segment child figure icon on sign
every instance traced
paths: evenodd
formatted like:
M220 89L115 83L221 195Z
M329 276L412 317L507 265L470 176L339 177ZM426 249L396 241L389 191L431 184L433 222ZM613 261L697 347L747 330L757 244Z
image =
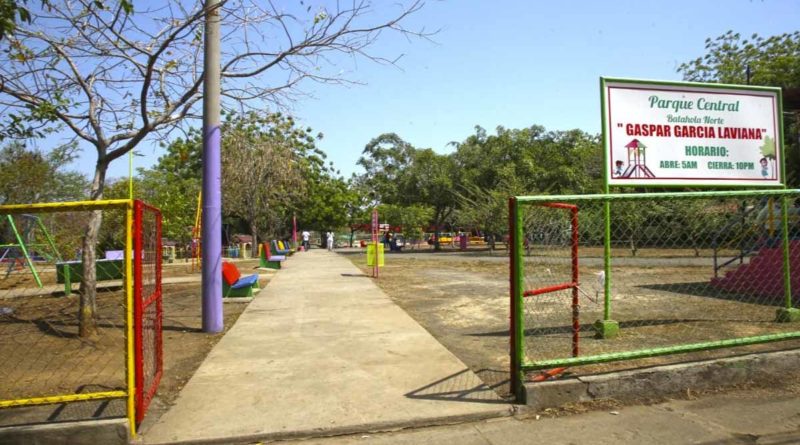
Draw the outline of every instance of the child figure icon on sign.
M768 158L764 157L759 160L761 167L761 174L764 179L766 179L770 176L769 169L769 163Z
M617 160L615 163L615 167L614 176L622 176L623 172L623 168L624 164L622 160Z

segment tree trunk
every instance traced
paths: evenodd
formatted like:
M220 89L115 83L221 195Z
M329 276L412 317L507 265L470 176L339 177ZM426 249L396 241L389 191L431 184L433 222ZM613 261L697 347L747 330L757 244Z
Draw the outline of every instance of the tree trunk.
M258 254L258 233L257 228L255 224L250 224L251 236L252 236L251 251L251 258L257 258Z
M96 309L97 288L96 283L96 248L103 217L103 210L96 210L91 212L83 240L82 253L82 266L83 272L79 291L80 297L78 316L79 326L79 337L84 338L97 334ZM106 170L106 166L98 161L90 195L91 200L100 200L103 196L103 190Z

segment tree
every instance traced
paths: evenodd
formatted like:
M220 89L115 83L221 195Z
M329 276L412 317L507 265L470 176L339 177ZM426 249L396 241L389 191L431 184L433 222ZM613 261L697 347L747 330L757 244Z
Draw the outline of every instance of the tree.
M409 205L405 206L386 204L378 207L379 213L383 219L393 225L398 225L402 227L402 233L406 240L407 244L421 240L424 234L423 228L433 219L433 211L431 208L419 205Z
M72 200L79 200L84 197L88 186L86 179L77 172L63 171L63 165L70 162L74 157L74 146L70 145L57 147L46 154L36 150L28 149L22 142L14 141L0 148L0 204L17 204Z
M185 117L196 117L202 82L202 27L206 13L220 14L224 24L222 48L229 48L222 62L222 93L228 104L263 108L263 101L279 102L292 97L301 81L310 80L325 83L345 83L344 78L323 68L334 54L362 57L381 63L395 62L371 53L369 48L383 31L426 37L428 33L410 31L402 26L408 17L423 8L420 0L400 9L387 20L370 19L371 5L367 0L356 1L349 6L314 10L302 8L296 13L276 9L270 1L265 6L255 0L223 1L211 12L199 1L169 2L159 8L140 7L135 11L124 1L110 7L95 0L53 1L30 13L30 22L23 21L7 36L9 49L0 54L0 134L27 137L61 125L72 134L72 139L94 147L97 155L89 198L102 200L108 166L148 137L168 135ZM96 332L93 308L96 297L94 267L96 241L103 213L93 212L86 231L83 253L84 268L79 313L81 338Z
M348 183L349 198L345 205L345 210L347 217L347 224L350 230L349 247L353 247L354 236L359 227L371 223L370 204L371 204L370 195L364 180L366 176L360 176L353 174Z
M705 55L680 65L678 70L686 81L711 82L734 84L748 84L780 87L795 94L800 90L800 31L767 37L754 34L748 39L733 31L729 31L715 39L707 38L705 42ZM786 178L789 185L794 187L800 184L800 176L798 170L800 163L800 108L784 114L784 127L787 135L793 135L788 140L785 152Z
M12 35L17 26L17 21L19 21L30 24L31 20L31 14L27 6L28 0L23 0L19 1L13 0L4 0L0 2L0 41L8 35ZM120 4L129 14L132 10L132 4L126 0L120 0ZM49 0L41 0L42 7L51 7ZM99 5L103 5L103 1L95 0L95 4Z
M227 214L235 215L245 221L253 237L254 255L257 249L260 228L264 228L264 237L275 233L275 222L280 219L280 211L302 197L306 189L303 179L309 163L318 164L323 161L318 157L322 154L314 145L317 137L313 136L311 128L297 128L292 118L277 114L260 115L252 112L243 115L229 114L223 126L223 133L227 135L223 142L222 168L224 209Z
M497 236L507 232L508 226L508 197L520 194L518 187L504 182L493 189L486 190L475 184L462 184L461 191L456 192L459 203L459 210L456 216L457 223L466 227L479 229L489 236L489 243L490 253L494 251Z
M327 169L314 169L306 178L305 198L300 203L300 210L298 216L298 222L302 227L321 232L334 231L345 226L350 218L346 208L354 199L353 194L344 179L335 176ZM327 238L322 236L323 247L327 247Z
M399 195L396 202L405 205L418 204L432 209L432 215L431 222L434 227L435 235L435 250L440 250L439 237L440 229L450 218L457 206L457 202L454 192L459 182L457 168L452 156L438 154L430 149L414 150L410 163L402 172L397 179Z
M373 204L381 202L393 202L399 200L397 185L398 177L410 163L415 150L413 146L394 133L384 133L373 139L366 145L357 163L365 170L362 181L365 189L372 200Z

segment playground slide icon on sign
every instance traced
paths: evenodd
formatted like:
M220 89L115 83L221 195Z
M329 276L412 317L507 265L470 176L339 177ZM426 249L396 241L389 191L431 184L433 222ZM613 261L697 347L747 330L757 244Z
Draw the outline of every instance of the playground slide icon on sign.
M605 175L608 185L638 186L669 185L680 186L717 186L724 185L747 186L782 186L782 168L783 160L780 88L690 83L674 83L602 78L603 132L605 155Z

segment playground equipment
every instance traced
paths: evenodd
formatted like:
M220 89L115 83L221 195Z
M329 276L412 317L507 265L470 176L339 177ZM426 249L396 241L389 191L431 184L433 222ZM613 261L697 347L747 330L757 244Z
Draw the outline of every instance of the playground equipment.
M754 295L779 298L785 294L782 279L784 259L781 244L783 234L778 231L781 220L781 209L775 205L775 199L770 198L760 201L761 205L743 206L740 214L720 230L714 241L714 277L710 283L721 289L731 291L745 291ZM797 230L800 219L800 208L787 208L787 225L794 230L786 230L789 238L788 255L790 269L792 297L800 296L800 241ZM726 233L736 233L729 244L734 246L738 252L735 256L724 261L720 258L719 251L724 245L717 239ZM721 277L719 270L738 262L735 268L729 270Z
M53 262L61 262L61 257L52 238L39 217L35 215L27 214L19 215L23 222L22 227L22 233L19 231L12 215L6 214L6 220L14 236L16 243L2 244L0 248L4 250L0 256L0 262L9 262L5 275L6 279L11 273L15 266L20 266L23 257L39 288L44 287L34 263L34 255L39 255L44 261ZM36 235L37 228L41 233L45 242L37 242Z
M192 232L191 243L192 272L200 271L202 266L202 208L202 190L198 195L195 222Z
M106 259L99 259L95 260L95 281L101 281L122 280L124 277L124 252L120 251L106 251ZM80 259L74 261L56 262L56 283L64 283L64 291L67 296L72 292L72 283L81 281L83 274L83 263Z
M645 153L647 147L642 142L637 139L634 139L624 146L627 148L628 162L628 166L621 176L623 178L628 178L632 177L639 178L654 178L655 176L647 166Z

